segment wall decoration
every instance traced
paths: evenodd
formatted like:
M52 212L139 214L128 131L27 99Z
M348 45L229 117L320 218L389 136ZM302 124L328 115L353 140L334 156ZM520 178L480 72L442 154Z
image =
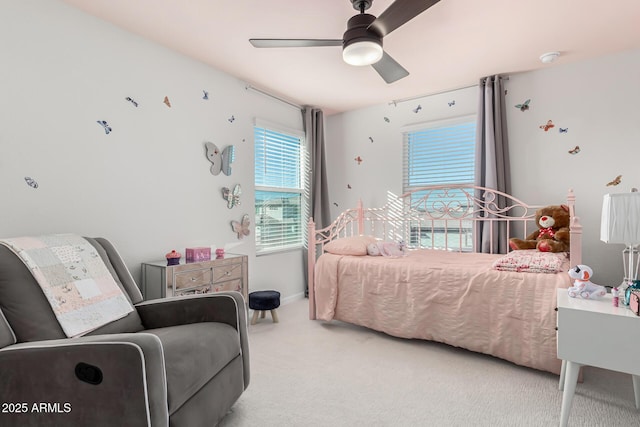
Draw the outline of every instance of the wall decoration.
M233 114L228 120L231 124L232 123L235 121L235 118Z
M390 119L389 118L385 116L384 118L385 122L389 123L390 121Z
M607 183L606 186L616 186L620 184L621 182L622 175L618 175L615 179Z
M138 102L133 99L130 97L126 97L125 100L131 103L136 107L138 107Z
M370 136L369 135L369 139L372 144L374 141L372 137Z
M217 176L222 171L226 176L231 176L231 164L234 160L235 150L233 145L229 145L222 152L213 142L205 142L206 152L207 159L212 163L210 170L212 174Z
M532 99L528 99L521 104L519 104L515 105L515 108L517 108L521 111L523 112L528 110L529 108L529 104L531 100Z
M24 177L25 182L31 187L35 189L39 188L38 187L38 183L35 180L30 177L26 176L27 177Z
M338 203L334 202L333 201L333 205L337 207L339 207Z
M352 189L351 185L349 184L347 184L347 189Z
M237 238L242 239L250 234L249 225L250 225L249 214L244 214L240 222L236 221L231 221L233 231L237 233Z
M357 156L357 157L353 159L356 161L359 166L363 160L360 156Z
M106 134L109 134L112 130L112 129L108 124L106 121L98 120L97 123L101 125L104 129Z
M576 154L580 152L580 148L577 144L574 149L568 151L569 154Z
M544 125L540 125L539 128L544 130L546 132L550 129L556 126L552 123L552 120L548 120L548 122Z
M419 105L414 109L413 110L414 113L418 113L422 108L421 105Z
M566 133L568 132L568 128L559 128L559 133Z
M171 108L171 104L168 97L169 96L165 96L163 101L164 103L167 107Z
M208 91L203 90L203 95L202 99L205 100L209 100L209 95Z
M453 101L448 102L448 106L451 107L455 105L455 100L451 100Z
M240 206L240 200L241 188L240 184L236 184L232 191L228 187L223 187L222 190L223 197L227 202L227 207L230 209L236 206Z

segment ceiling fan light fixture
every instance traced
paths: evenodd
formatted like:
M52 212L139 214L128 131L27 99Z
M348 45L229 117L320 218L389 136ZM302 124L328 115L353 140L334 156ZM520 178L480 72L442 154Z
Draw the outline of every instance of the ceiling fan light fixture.
M344 47L343 52L343 60L348 64L356 66L362 66L374 64L382 58L383 54L383 49L381 44L371 41L361 41L352 43Z

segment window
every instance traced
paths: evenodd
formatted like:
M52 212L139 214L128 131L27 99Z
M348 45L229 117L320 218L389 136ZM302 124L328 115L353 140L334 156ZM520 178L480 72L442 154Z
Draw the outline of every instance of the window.
M444 184L466 184L473 185L475 168L475 140L476 126L475 117L472 116L453 120L423 124L404 133L403 191L407 192L426 186ZM469 221L461 221L453 226L446 221L433 221L427 225L421 224L412 224L409 239L411 244L437 248L471 248L472 226ZM459 197L459 209L468 209L466 195L461 191ZM418 201L424 194L416 191L411 198ZM425 210L438 208L433 206L421 208ZM434 241L430 241L432 231Z
M255 236L257 253L261 253L302 247L304 228L303 214L305 205L303 148L303 136L293 131L282 131L257 125L254 128L255 162Z

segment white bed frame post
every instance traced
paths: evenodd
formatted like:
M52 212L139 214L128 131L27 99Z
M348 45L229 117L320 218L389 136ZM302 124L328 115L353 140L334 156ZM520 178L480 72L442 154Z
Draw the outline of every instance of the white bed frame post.
M309 305L309 320L316 320L315 297L314 277L316 257L316 235L315 224L312 217L310 218L308 224L308 237L307 241L308 249L308 260L307 264L308 274L307 281Z
M573 189L569 189L567 200L569 207L569 211L571 219L570 228L570 253L571 267L582 263L582 226L579 218L575 214L575 196Z

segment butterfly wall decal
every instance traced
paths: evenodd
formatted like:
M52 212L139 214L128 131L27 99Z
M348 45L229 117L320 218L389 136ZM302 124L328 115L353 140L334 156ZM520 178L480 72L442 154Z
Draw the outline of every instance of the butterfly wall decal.
M351 185L349 184L347 184L347 189L352 189Z
M202 99L207 100L209 100L209 95L208 91L203 90L203 95Z
M568 128L559 128L559 133L566 133L568 132Z
M232 123L235 121L235 118L233 114L228 120L231 124Z
M455 105L455 100L450 101L452 102L448 102L448 106L451 107Z
M369 139L372 144L374 141L372 137L370 135Z
M25 182L31 187L35 189L39 188L38 187L38 183L35 180L28 176L24 178Z
M206 152L206 157L212 164L210 168L211 173L216 176L222 171L227 176L231 175L231 163L233 163L235 155L235 150L233 145L227 146L224 150L220 150L217 145L211 142L205 142Z
M240 184L236 184L232 191L228 187L223 187L222 190L223 197L227 202L227 207L230 209L236 206L240 206L240 200L241 188Z
M568 151L569 154L576 154L580 152L580 147L576 145L574 149Z
M354 159L358 164L359 166L363 160L360 156L358 156L355 158Z
M339 207L338 203L334 202L333 201L333 205L337 207Z
M168 96L165 96L163 101L166 106L170 108L171 106L171 104L169 100Z
M125 100L131 103L136 107L138 107L138 102L133 99L130 97L126 97Z
M515 108L517 108L521 111L523 112L528 110L529 108L529 104L531 100L532 99L528 99L521 104L519 104L515 105Z
M242 239L250 234L249 226L250 224L249 215L245 214L239 222L235 220L231 221L232 230L237 233L237 238Z
M539 128L544 130L546 132L550 129L556 126L552 123L552 120L548 120L548 122L544 125L540 125Z
M390 121L391 120L387 117L384 117L385 122L389 123Z
M412 111L417 114L422 108L421 105L419 105Z
M108 124L107 122L102 120L98 120L97 123L101 125L104 129L106 134L111 134L109 133L113 130L112 129Z
M619 175L611 181L606 184L606 186L616 186L620 184L621 182L622 175Z

